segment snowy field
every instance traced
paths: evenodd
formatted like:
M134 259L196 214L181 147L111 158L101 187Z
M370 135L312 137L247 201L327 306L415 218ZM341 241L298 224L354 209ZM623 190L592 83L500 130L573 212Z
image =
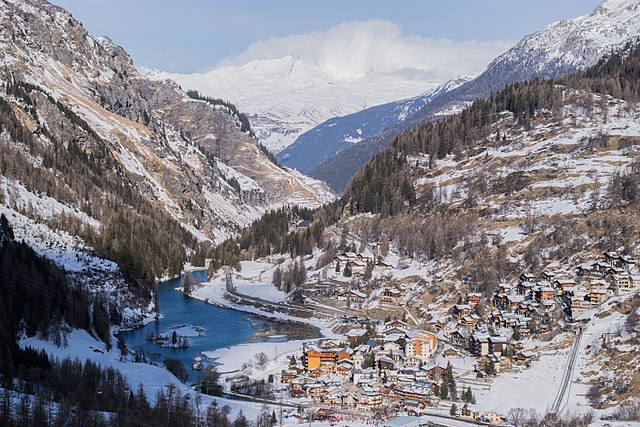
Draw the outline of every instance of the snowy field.
M38 350L44 349L53 358L77 358L82 361L89 359L99 364L103 367L112 367L119 370L126 378L130 386L135 389L138 385L142 384L151 402L154 402L158 391L169 384L173 384L184 394L190 394L195 398L195 392L180 381L164 368L147 364L121 361L119 351L115 346L111 351L107 352L104 343L97 341L85 331L75 330L69 334L69 346L65 348L57 348L53 343L41 340L34 337L25 339L20 342L21 347L30 346ZM232 408L231 416L235 417L241 409L250 421L256 419L262 408L262 404L258 403L240 401L202 395L202 409L208 407L213 400L217 401L219 406L228 405ZM269 410L278 409L274 407Z
M304 340L294 340L285 342L269 342L247 343L240 344L233 346L221 348L213 351L203 353L208 357L216 360L222 370L229 371L240 369L244 362L252 360L257 353L264 352L269 358L270 362L276 362L283 370L289 363L289 357L295 353L300 354Z
M268 301L281 302L286 299L286 293L279 290L271 283L276 266L269 263L254 261L241 261L241 271L234 276L234 283L238 292L244 294L254 297L260 298Z
M467 197L467 178L483 170L496 182L509 177L513 173L524 174L533 180L522 193L523 197L516 196L508 199L508 208L497 216L506 219L519 219L530 213L541 215L572 214L588 212L592 206L594 195L605 196L606 184L610 177L630 164L639 154L637 144L592 148L589 143L604 134L612 140L640 136L639 113L628 113L625 102L610 100L610 109L606 122L600 114L590 115L578 108L566 107L564 121L561 127L554 123L536 127L531 131L518 131L509 135L510 143L488 148L480 153L457 162L452 155L438 161L434 169L423 169L424 176L414 182L417 187L431 184L440 189L440 195L450 203L459 203ZM516 229L504 236L505 242L521 240ZM497 195L492 200L483 202L497 203L496 208L506 199ZM427 163L424 157L417 156L409 158L423 166Z
M565 349L540 356L540 360L533 361L530 368L511 372L500 373L493 381L490 389L476 395L477 403L474 407L487 411L495 411L506 415L513 408L533 408L542 414L549 411L558 391L568 359L569 349ZM579 390L582 394L586 392L583 388L573 384L571 391L572 396L575 397L565 409L574 413L583 402L577 399Z
M469 382L478 402L470 408L482 411L495 411L505 415L514 408L535 409L540 416L549 411L558 392L574 340L573 334L565 333L557 336L551 341L547 343L531 339L523 341L526 350L538 354L540 359L532 361L529 368L517 367L510 371L502 372L486 383L480 380L472 379L473 359L469 358L459 359L438 357L437 362L440 366L446 366L447 361L451 362L457 375L470 379L468 383L460 381L458 387L466 387ZM594 356L602 347L602 335L607 334L616 335L624 331L622 325L626 317L613 310L609 315L598 318L596 314L606 312L619 302L630 296L613 297L601 306L585 313L579 318L590 319L582 336L578 349L578 354L567 392L560 406L560 414L566 416L580 414L595 413L596 419L593 425L639 425L631 423L615 423L605 422L599 419L614 411L615 407L604 410L593 410L585 397L589 389L587 372L599 371L600 367L594 362Z

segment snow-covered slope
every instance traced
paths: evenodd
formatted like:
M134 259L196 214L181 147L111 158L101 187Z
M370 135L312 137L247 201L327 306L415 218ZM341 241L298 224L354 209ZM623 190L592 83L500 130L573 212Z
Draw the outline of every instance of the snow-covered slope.
M433 88L418 96L368 108L345 116L332 118L300 135L294 142L279 153L277 157L285 165L305 173L309 172L322 162L344 149L403 121L429 103L434 97L453 90L471 79L467 77L460 77Z
M549 113L539 113L540 123L529 131L514 125L513 115L506 112L493 124L495 131L477 154L458 160L452 155L429 166L428 156L422 155L410 159L415 165L417 179L414 183L418 192L423 192L430 188L435 188L439 198L445 203L464 204L477 197L476 180L482 180L486 199L478 198L477 204L488 209L494 209L496 214L492 219L498 226L498 220L510 220L523 221L527 215L556 215L587 214L598 207L611 203L616 198L606 192L612 177L629 167L638 158L639 152L637 142L640 137L639 115L627 102L607 97L608 112L589 113L586 109L574 106L565 106L562 120L553 119ZM504 143L495 141L499 132L505 137ZM578 92L568 91L565 96L581 96ZM599 94L595 100L602 105Z
M631 329L628 322L629 313L620 313L626 309L637 309L638 294L614 297L601 306L592 309L583 315L584 329L577 351L575 366L561 409L564 415L575 413L582 414L595 412L596 419L612 415L623 403L631 403L638 394L634 389L638 383L632 378L637 374L630 367L637 365L639 356L637 345L630 344L638 340L638 332ZM483 410L493 410L506 414L514 408L524 408L542 413L550 408L561 384L562 375L568 363L571 346L575 339L574 332L557 335L557 337L549 342L526 339L524 343L530 353L534 353L538 356L527 369L517 368L498 375L492 382L490 388L479 389L476 408ZM601 386L603 399L608 398L614 403L610 408L603 404L596 412L589 404L590 389L599 381L607 386ZM630 423L618 425L636 425Z
M555 74L564 70L569 71L593 64L608 50L640 36L640 2L636 0L604 0L591 14L553 23L541 31L528 36L507 52L499 57L488 66L488 70L499 69L506 70L510 68L511 75L536 73L540 75Z
M0 204L0 214L6 217L17 241L24 242L39 255L51 261L64 271L71 283L78 283L88 295L100 294L108 298L122 316L122 322L116 328L129 328L137 326L152 317L156 304L143 297L137 296L130 290L129 285L118 265L114 262L95 255L95 251L80 238L41 222L39 223L17 211L28 211L31 215L49 221L62 212L76 218L86 226L93 227L100 226L96 220L77 210L45 195L35 194L17 182L0 178L0 198L7 201L7 205Z
M592 13L569 20L560 21L552 24L540 31L527 36L513 47L490 63L485 71L475 79L439 99L435 99L432 105L417 114L412 120L423 120L436 114L444 109L451 108L474 99L487 96L491 91L513 82L537 78L547 78L562 75L594 64L606 53L640 37L640 0L604 0Z
M350 114L363 109L397 100L416 96L436 86L437 82L426 81L399 73L379 73L373 71L360 77L347 79L334 77L323 71L318 64L299 57L287 56L275 59L254 60L243 65L218 68L208 72L192 74L175 74L152 70L143 70L148 77L157 80L172 79L186 89L194 89L206 95L230 100L249 116L251 125L264 145L274 152L278 152L295 141L299 135L330 118Z
M220 241L252 222L270 207L294 203L315 207L333 198L331 192L320 184L277 166L260 150L255 139L241 129L237 118L224 109L190 98L176 85L170 82L154 82L143 77L135 68L128 54L105 37L93 37L64 10L43 0L0 3L0 63L2 67L0 78L5 83L23 85L33 101L33 106L19 93L0 93L12 106L23 125L34 132L39 143L34 149L55 146L56 142L74 140L85 154L92 155L95 151L116 162L108 167L143 198L163 209L200 240ZM15 149L15 142L8 138L3 141ZM62 180L71 177L58 173ZM239 189L230 184L240 182Z
M605 0L590 14L552 24L542 30L527 36L513 47L490 63L482 74L457 88L435 96L423 107L398 125L389 127L359 144L347 148L320 164L310 175L329 183L335 191L342 191L352 175L376 153L385 148L394 137L411 128L446 115L458 112L475 99L487 97L492 91L499 89L510 83L537 78L556 77L592 65L608 52L640 36L640 0Z
M30 347L39 350L45 350L50 357L61 359L69 358L73 359L77 358L83 361L90 360L104 368L112 368L119 371L130 385L142 384L151 404L156 404L158 392L165 392L171 386L184 395L188 395L200 405L197 409L203 414L214 400L220 407L227 405L231 410L229 416L234 419L240 411L249 419L256 419L262 408L263 403L227 399L222 397L215 397L198 393L196 398L196 393L167 370L154 364L133 362L130 357L123 360L119 348L106 349L103 342L98 341L83 330L73 330L68 337L69 346L57 347L51 342L34 337L24 338L20 343L21 348ZM268 410L278 410L275 406Z

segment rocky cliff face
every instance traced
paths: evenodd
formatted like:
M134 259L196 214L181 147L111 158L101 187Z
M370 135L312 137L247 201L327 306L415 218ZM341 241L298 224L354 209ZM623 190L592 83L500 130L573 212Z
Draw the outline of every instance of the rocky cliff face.
M43 144L73 141L87 155L98 153L113 159L115 166L141 196L165 210L198 238L219 241L255 220L269 207L291 203L315 206L332 199L332 194L320 185L271 163L259 149L254 138L241 130L236 118L223 109L190 98L174 83L149 81L137 71L126 52L104 37L93 37L63 9L41 0L15 1L0 1L0 74L5 87L19 82L34 85L39 89L30 94L37 106L35 115L22 114L25 123L35 130L46 130L38 136ZM76 115L85 124L71 128L63 119ZM20 110L20 100L4 95Z

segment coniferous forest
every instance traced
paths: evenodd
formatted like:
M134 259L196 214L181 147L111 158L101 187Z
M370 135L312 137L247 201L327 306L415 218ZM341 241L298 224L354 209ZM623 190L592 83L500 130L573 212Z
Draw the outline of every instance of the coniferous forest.
M195 425L193 403L175 387L169 386L160 390L153 405L141 385L134 389L116 369L102 367L94 362L68 359L60 360L50 358L45 351L36 351L30 347L20 348L17 341L23 336L36 336L51 340L56 346L67 346L67 335L72 328L85 330L104 341L109 349L111 343L110 318L106 308L106 301L90 296L80 284L70 283L65 272L50 261L38 255L25 243L16 241L6 218L2 214L0 223L0 425L45 427L50 426L158 426ZM214 401L205 418L211 427L237 425L229 417L229 407L219 408ZM240 415L239 422L248 423L245 417Z
M215 270L226 264L239 269L239 261L263 257L272 254L288 254L293 258L311 254L314 249L322 245L322 234L326 224L335 222L337 204L329 204L317 210L313 210L296 206L284 207L268 212L246 229L242 233L238 238L230 239L211 249L207 253L207 257L212 258L211 268ZM300 229L296 229L296 223L303 220L309 221L309 226Z
M487 139L494 131L492 124L496 121L498 113L511 112L517 122L526 129L530 127L536 111L545 110L559 120L562 115L562 106L571 100L568 93L571 89L612 96L616 98L632 101L640 100L640 83L637 77L640 72L640 45L629 44L623 49L612 53L587 70L556 79L514 83L494 93L487 99L477 101L458 115L433 123L429 123L406 133L394 139L389 148L377 155L355 175L345 191L342 200L349 208L352 213L380 213L384 216L400 212L405 207L415 205L415 195L406 185L406 178L410 172L406 157L416 153L428 156L431 164L453 153L458 158L474 154L479 144L488 143ZM588 99L581 101L593 109L595 106L591 95L591 104Z
M80 206L83 211L99 220L104 226L100 233L72 217L60 215L53 220L51 225L80 236L102 256L117 262L131 281L141 280L149 290L156 277L178 273L186 260L185 248L197 249L197 244L192 235L164 210L154 206L139 193L134 182L129 182L124 171L120 168L95 133L85 121L63 105L53 99L42 89L27 83L17 82L7 87L7 92L23 101L27 110L34 118L38 116L38 109L55 107L61 111L61 119L66 125L65 132L76 137L63 141L59 140L46 126L42 126L36 131L47 135L54 145L48 146L38 143L33 133L22 124L7 101L0 98L0 132L5 131L15 140L29 147L29 151L42 158L42 168L35 164L21 151L4 140L0 141L0 169L6 177L19 180L31 191L47 195L73 206ZM72 180L61 182L60 177L73 176Z

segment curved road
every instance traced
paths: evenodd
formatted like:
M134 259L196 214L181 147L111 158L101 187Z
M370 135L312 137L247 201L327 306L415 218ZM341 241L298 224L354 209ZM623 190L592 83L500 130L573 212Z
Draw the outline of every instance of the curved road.
M293 310L300 311L312 314L318 313L318 311L309 309L305 307L301 307L284 304L266 300L256 297L251 296L237 292L233 283L233 278L230 270L226 268L224 269L225 275L226 289L228 293L232 294L238 298L252 302L277 308L287 310Z
M582 329L579 329L578 333L571 352L569 356L569 362L565 370L564 375L555 399L551 407L551 412L556 413L560 410L560 407L565 398L565 395L570 387L571 381L577 358L582 334Z

